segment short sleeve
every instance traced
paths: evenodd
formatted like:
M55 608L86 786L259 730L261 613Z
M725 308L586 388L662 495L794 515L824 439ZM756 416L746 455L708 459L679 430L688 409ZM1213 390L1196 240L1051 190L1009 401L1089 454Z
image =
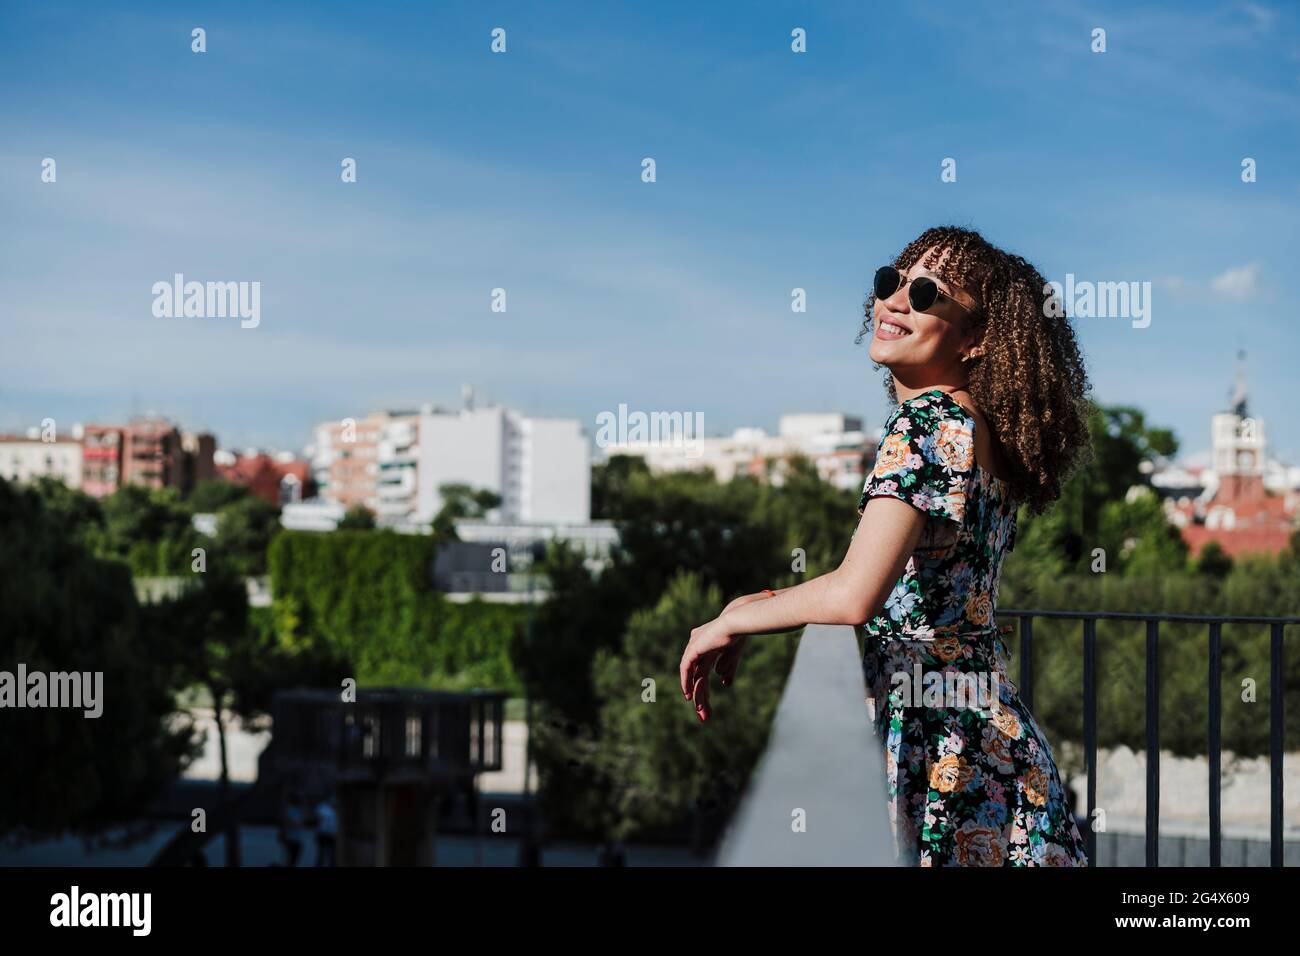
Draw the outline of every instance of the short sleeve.
M974 421L958 406L952 407L940 397L927 394L903 402L885 423L872 472L865 483L859 506L860 514L869 499L875 497L893 497L909 503L928 516L948 520L958 526L964 521L968 486L974 467Z

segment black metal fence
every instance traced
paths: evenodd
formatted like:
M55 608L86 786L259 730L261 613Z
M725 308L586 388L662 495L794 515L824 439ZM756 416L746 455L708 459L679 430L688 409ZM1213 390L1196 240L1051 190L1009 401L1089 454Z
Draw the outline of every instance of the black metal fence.
M1160 688L1159 656L1161 623L1202 624L1208 628L1208 687L1207 751L1209 766L1208 814L1210 866L1221 866L1222 628L1224 624L1243 624L1270 627L1269 736L1270 774L1270 865L1283 866L1283 762L1284 728L1283 689L1284 628L1300 623L1300 617L1263 617L1109 612L1053 611L1036 609L998 609L998 619L1019 619L1019 688L1022 701L1033 710L1033 625L1036 618L1076 620L1082 622L1083 652L1083 745L1087 779L1087 825L1084 831L1090 861L1096 859L1096 834L1092 825L1096 803L1097 767L1097 620L1118 620L1146 623L1146 689L1145 712L1146 748L1146 866L1158 866L1160 781Z

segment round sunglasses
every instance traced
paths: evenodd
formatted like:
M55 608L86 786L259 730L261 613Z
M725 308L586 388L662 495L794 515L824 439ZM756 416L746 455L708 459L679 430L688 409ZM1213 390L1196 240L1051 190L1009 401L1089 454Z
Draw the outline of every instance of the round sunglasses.
M975 311L941 290L933 279L923 276L906 282L899 270L892 266L883 266L876 271L874 279L874 295L877 300L889 299L904 283L908 285L908 300L912 310L920 312L928 312L941 300L949 301L965 312L973 315Z

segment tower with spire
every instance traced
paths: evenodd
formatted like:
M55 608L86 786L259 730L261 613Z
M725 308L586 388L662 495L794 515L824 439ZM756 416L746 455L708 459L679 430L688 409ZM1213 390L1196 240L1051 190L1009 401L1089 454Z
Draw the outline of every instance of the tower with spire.
M1238 350L1234 382L1227 395L1227 407L1211 416L1212 464L1204 492L1194 498L1188 496L1166 502L1166 512L1195 557L1212 540L1232 557L1253 553L1277 554L1286 548L1300 516L1300 496L1288 488L1279 493L1271 493L1266 486L1266 439L1263 420L1250 412L1244 350Z
M1263 493L1266 443L1263 421L1249 414L1244 350L1238 350L1234 383L1229 395L1228 408L1214 415L1211 420L1213 468L1219 479L1219 497L1231 499Z

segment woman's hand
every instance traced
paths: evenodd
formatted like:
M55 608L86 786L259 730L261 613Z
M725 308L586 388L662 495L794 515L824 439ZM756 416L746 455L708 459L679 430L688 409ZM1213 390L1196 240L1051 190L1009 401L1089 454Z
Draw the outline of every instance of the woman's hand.
M732 635L730 644L718 655L713 667L719 675L721 687L729 686L734 682L740 659L747 642L747 635ZM774 596L774 591L763 591L750 594L742 595L732 600L723 610L720 619L736 608ZM704 689L704 699L707 707L708 689L706 679ZM691 695L685 686L684 691L689 699ZM703 672L706 677L709 672L706 668Z
M717 667L725 685L733 679L736 665L745 640L743 636L731 634L721 617L693 630L679 666L681 688L686 699L695 701L697 716L705 722L711 714L708 680L710 671Z
M747 635L734 636L734 641L718 658L715 669L719 675L721 687L730 686L734 681L739 662L747 642ZM731 601L724 609L721 616L725 616L729 612L736 608L774 596L776 592L768 590L739 596Z

